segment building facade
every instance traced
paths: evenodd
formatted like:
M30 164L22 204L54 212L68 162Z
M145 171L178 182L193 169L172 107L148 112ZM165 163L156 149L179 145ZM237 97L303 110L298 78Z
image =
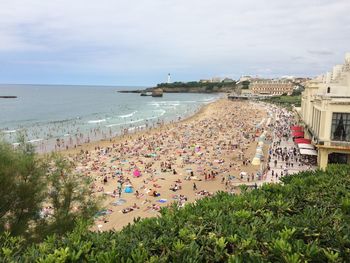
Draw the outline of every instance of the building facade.
M350 164L350 53L347 53L344 64L334 66L333 70L308 82L305 87L305 91L302 94L302 98L300 115L311 138L318 149L318 163L320 168L324 169L328 163L346 163Z
M258 80L252 80L250 83L250 88L253 94L272 95L279 95L286 94L291 95L293 91L294 86L292 82L287 80L278 80L264 79L260 79Z

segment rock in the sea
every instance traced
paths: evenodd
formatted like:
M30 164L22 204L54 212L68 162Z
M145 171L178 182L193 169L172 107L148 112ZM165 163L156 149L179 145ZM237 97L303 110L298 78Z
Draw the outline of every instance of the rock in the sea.
M163 95L163 89L159 88L156 88L152 90L152 97L162 97Z

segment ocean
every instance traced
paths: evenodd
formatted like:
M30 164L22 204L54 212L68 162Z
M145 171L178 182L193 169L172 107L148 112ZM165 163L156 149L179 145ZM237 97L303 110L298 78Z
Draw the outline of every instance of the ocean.
M165 93L162 98L145 97L135 93L117 93L118 90L142 89L142 87L82 86L56 85L0 85L0 95L13 95L19 97L15 99L0 99L0 137L14 145L18 144L19 137L23 135L27 141L34 144L39 152L47 152L69 148L88 142L106 139L119 135L153 127L162 123L166 123L191 116L204 105L218 99L221 95L217 94Z

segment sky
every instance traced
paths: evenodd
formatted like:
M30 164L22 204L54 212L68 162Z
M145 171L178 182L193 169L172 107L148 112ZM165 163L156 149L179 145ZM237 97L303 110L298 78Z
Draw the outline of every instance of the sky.
M300 76L315 76L330 70L333 65L343 63L345 52L350 52L350 0L344 0L199 0L13 0L0 0L0 83L110 85L149 86L166 81L168 72L172 74L172 81L188 81L218 77L230 77L236 79L243 75L266 77L277 77L285 75Z

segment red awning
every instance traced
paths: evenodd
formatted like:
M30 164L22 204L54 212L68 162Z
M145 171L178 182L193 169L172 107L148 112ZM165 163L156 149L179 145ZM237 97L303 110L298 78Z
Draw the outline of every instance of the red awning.
M293 141L295 141L295 143L300 144L298 143L311 144L311 140L309 139L301 138L297 138Z
M303 131L304 128L301 126L291 126L291 130L294 131Z
M303 138L304 136L304 132L297 131L293 131L292 134L293 137L299 137Z

